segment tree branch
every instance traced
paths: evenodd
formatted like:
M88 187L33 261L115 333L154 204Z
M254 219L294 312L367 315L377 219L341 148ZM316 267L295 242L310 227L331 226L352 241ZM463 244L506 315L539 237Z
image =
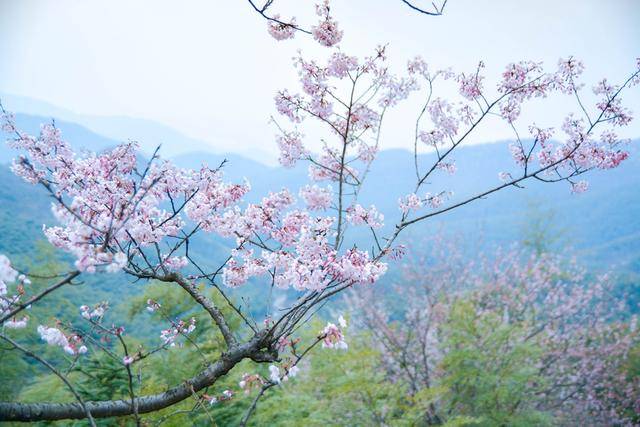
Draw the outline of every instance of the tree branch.
M441 7L439 8L434 4L436 3L432 3L434 10L435 11L429 11L425 9L420 8L416 6L410 2L406 0L400 0L412 9L420 13L431 16L441 16L446 5L447 1L448 0L444 0L444 1Z
M0 324L13 317L26 308L62 286L69 283L76 277L81 273L78 271L74 271L69 273L65 278L34 296L26 302L19 304L12 310L6 314L0 317Z
M221 355L220 359L195 376L185 381L180 385L172 388L163 393L139 397L134 400L139 414L157 411L173 405L190 397L196 392L212 385L221 377L227 374L237 363L246 358L259 359L263 356L259 351L264 345L264 334L256 334L253 339L246 343L236 347ZM87 414L79 403L24 403L0 402L0 421L16 421L29 422L47 420L78 419L86 418ZM94 418L103 418L130 415L134 413L134 408L130 399L120 400L85 402L86 409L91 412Z
M0 334L0 338L1 338L9 343L15 348L21 351L28 356L34 359L46 367L64 382L79 403L75 404L68 404L76 407L79 415L75 418L82 419L87 418L91 426L95 427L96 425L90 409L66 377L63 375L54 367L48 362L21 345L10 338ZM3 413L3 403L0 401L0 420L4 420ZM32 404L35 406L42 406L38 404ZM13 405L10 402L9 405Z

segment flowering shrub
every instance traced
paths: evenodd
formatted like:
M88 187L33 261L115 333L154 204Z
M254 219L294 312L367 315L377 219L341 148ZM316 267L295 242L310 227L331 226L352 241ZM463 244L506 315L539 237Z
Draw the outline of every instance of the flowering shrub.
M560 425L636 425L640 382L629 370L628 362L640 346L636 315L630 316L623 297L613 295L611 279L605 275L590 279L575 263L547 253L537 255L521 249L498 252L495 261L466 262L454 246L440 239L432 239L427 260L407 266L402 284L393 292L407 295L399 312L392 313L401 321L392 321L389 307L394 303L374 288L350 293L349 299L354 317L361 328L372 336L367 341L373 344L381 355L378 369L400 389L405 385L412 408L408 410L408 417L416 416L429 425L465 416L490 424L516 424L553 425L550 416Z

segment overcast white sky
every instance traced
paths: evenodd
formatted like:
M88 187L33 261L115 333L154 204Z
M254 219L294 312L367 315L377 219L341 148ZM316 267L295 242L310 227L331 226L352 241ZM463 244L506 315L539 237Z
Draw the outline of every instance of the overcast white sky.
M167 124L188 135L210 142L217 150L259 153L275 157L274 130L267 122L274 110L272 97L279 88L292 87L296 75L290 60L298 48L313 54L327 52L303 36L287 42L277 42L267 35L264 21L252 11L246 0L164 1L69 1L0 0L0 91L40 99L82 114L143 117ZM575 55L586 62L589 86L604 75L617 82L633 69L636 57L640 56L640 0L546 0L526 1L504 0L449 0L444 16L433 18L413 13L398 0L333 0L335 15L345 32L343 51L360 56L368 55L377 44L389 42L391 63L400 70L408 58L419 54L436 67L451 66L462 71L472 69L480 58L487 64L487 75L498 75L506 63L523 59L541 60L553 67L561 56ZM389 118L383 140L383 148L409 147L413 114L408 105ZM535 120L539 125L556 126L571 106L566 100L553 100L543 107L537 104L525 111L523 125ZM299 22L310 22L313 1L279 0L274 8L297 15ZM508 138L510 134L507 128L493 123L482 128L475 142ZM640 89L635 88L625 103L640 115ZM640 136L640 121L635 122L628 136ZM495 88L495 80L488 78L488 87Z

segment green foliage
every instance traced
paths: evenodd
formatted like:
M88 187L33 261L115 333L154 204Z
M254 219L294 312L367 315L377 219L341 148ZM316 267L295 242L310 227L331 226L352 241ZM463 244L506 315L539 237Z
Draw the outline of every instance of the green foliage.
M169 326L169 319L183 319L196 318L196 329L189 335L189 339L179 338L179 348L170 348L134 364L135 370L141 372L144 380L137 393L144 394L160 393L179 384L202 370L208 364L218 359L224 348L224 340L208 314L198 309L193 299L186 297L185 291L174 285L155 282L148 285L143 294L130 300L126 312L131 322L142 327L144 339L139 343L148 349L161 344L160 330ZM194 425L198 426L221 425L238 425L250 403L246 399L236 398L210 406L195 394L192 399L188 399L169 408L144 416L145 420L151 424L162 422L162 426L175 426ZM211 395L219 395L226 389L235 390L243 372L254 372L256 368L254 362L246 361L240 364L205 392ZM240 330L240 320L231 310L218 292L201 286L201 292L208 296L217 306L221 307L232 329ZM153 313L146 312L148 298L161 303L161 308Z
M218 359L224 347L222 338L211 320L181 288L164 283L151 283L145 286L143 294L133 298L125 298L105 313L105 326L115 322L126 325L124 337L130 354L154 349L161 345L160 330L170 326L170 320L196 318L196 328L188 338L180 337L178 347L160 351L132 365L134 391L136 395L161 393L198 373L208 364ZM59 347L49 346L42 342L35 330L37 323L30 322L26 329L5 331L48 360L64 373L69 372L68 379L85 400L129 399L129 381L126 369L122 362L124 351L114 336L100 342L108 354L91 345L89 352L74 362ZM74 402L74 397L60 379L33 360L26 358L16 350L11 350L0 346L0 385L1 399L25 402ZM207 425L237 425L250 403L243 399L236 399L213 406L203 405L199 395L157 413L145 415L144 419L151 424L163 420L162 426ZM53 325L57 319L72 319L77 327L88 329L77 312L79 305L96 303L105 300L101 291L93 291L88 283L79 283L53 293L47 304L36 305L28 313L39 322ZM237 383L244 371L255 372L252 362L243 362L207 392L214 396L226 389L237 390ZM65 270L65 266L52 257L49 245L43 245L33 262L42 268L30 270L35 273ZM232 328L239 329L239 322L217 292L211 289L200 289L224 310ZM133 416L99 421L100 426L135 425ZM149 297L162 303L162 310L152 313L147 312L146 307ZM60 421L42 424L68 425L86 425L84 421ZM46 287L50 280L33 280L34 291Z
M446 338L444 347L450 349L444 358L441 367L445 372L442 383L446 390L443 396L444 412L477 419L472 425L485 426L505 425L514 426L545 425L550 423L547 415L537 411L528 409L528 401L543 382L535 366L542 353L542 349L533 341L526 340L522 326L518 323L507 323L495 312L480 312L480 308L469 301L461 300L454 304L445 330ZM534 383L539 387L530 387Z
M33 377L34 369L22 357L20 353L14 350L8 350L9 346L5 343L0 343L0 400L10 401L15 400L18 395L24 381L23 377Z
M538 344L523 339L524 329L522 325L504 323L501 317L491 312L481 313L471 300L463 298L454 304L443 332L444 340L442 347L448 350L438 369L444 373L437 382L411 395L408 385L397 379L391 378L381 369L381 354L370 344L371 337L361 332L348 335L350 347L346 352L318 348L303 364L299 376L268 391L260 402L250 424L259 425L293 426L302 424L310 426L337 425L371 426L380 425L417 426L439 424L447 426L537 426L552 425L552 418L547 414L530 409L529 401L532 393L545 386L534 366L542 351Z
M552 250L556 248L560 242L566 244L570 243L564 237L566 230L558 227L557 212L553 209L543 209L539 206L539 202L530 201L521 227L522 241L523 246L530 248L538 255Z
M640 378L640 345L637 345L629 354L622 368L624 372L628 379L636 379ZM622 413L630 419L632 425L636 425L640 424L640 413L632 408L620 408Z
M106 400L126 398L129 392L128 379L126 372L123 368L121 360L104 353L96 353L85 360L74 370L80 374L80 378L77 384L77 390L84 399L89 400Z

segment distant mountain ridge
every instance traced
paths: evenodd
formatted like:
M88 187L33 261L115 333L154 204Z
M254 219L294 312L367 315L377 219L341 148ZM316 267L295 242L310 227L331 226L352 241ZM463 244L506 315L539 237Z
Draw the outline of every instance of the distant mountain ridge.
M72 123L105 138L118 142L135 141L139 143L142 151L152 153L158 145L162 145L165 156L171 156L192 151L203 150L215 153L215 149L211 144L188 136L168 126L148 119L119 116L96 116L79 114L69 110L55 106L46 102L25 97L0 92L0 99L7 110L14 112L18 116L40 117L45 122L49 122L55 118L57 122L63 122Z

